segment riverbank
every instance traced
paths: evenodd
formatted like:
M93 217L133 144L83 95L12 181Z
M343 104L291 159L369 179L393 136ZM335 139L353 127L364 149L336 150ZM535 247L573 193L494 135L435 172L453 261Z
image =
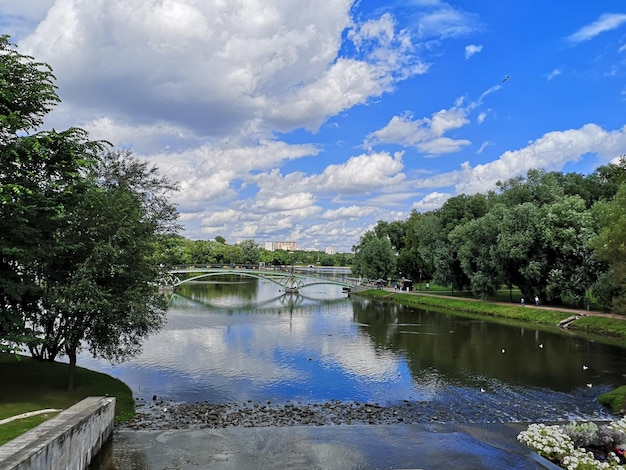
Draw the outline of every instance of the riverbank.
M609 336L622 346L626 346L626 317L614 314L583 310L578 310L559 307L528 305L524 306L510 303L485 301L479 299L463 298L458 298L447 295L427 293L423 291L400 292L390 288L359 291L353 295L410 306L443 309L468 314L512 320L550 326L558 326L565 323L567 329L603 336Z
M76 383L73 391L67 391L68 365L64 363L37 361L29 357L11 354L0 354L0 372L4 384L0 388L0 420L8 420L0 426L0 445L35 427L89 396L116 396L115 418L117 423L131 418L135 413L135 405L131 389L121 381L108 375L80 367L76 367ZM9 420L9 418L40 410L49 410L44 413L31 415L21 419Z

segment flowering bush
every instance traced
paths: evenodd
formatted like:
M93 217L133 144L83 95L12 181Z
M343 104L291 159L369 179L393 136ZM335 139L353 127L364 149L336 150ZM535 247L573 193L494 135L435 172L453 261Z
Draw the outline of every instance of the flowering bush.
M564 425L531 424L526 431L522 431L518 436L519 441L541 456L568 470L607 469L626 469L622 463L626 463L623 449L626 444L626 417L618 421L598 426L594 423L579 423L574 422Z

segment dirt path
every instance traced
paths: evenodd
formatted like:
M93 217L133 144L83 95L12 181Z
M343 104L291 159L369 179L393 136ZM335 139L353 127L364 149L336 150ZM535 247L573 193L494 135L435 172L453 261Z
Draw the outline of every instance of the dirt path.
M0 420L0 425L1 425L20 419L28 418L29 417L39 415L39 414L54 413L63 411L59 409L44 409L42 410L33 411L24 413Z

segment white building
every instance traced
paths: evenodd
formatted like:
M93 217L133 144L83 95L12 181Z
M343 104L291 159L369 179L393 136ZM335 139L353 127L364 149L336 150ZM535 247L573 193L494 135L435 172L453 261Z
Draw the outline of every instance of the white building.
M269 251L283 250L286 251L297 251L297 242L282 241L277 242L265 242L265 249Z

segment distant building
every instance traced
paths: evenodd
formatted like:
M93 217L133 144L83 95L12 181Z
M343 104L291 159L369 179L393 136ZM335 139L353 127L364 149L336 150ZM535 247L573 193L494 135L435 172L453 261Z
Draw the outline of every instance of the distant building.
M329 246L325 248L325 253L329 255L333 255L336 254L336 251L334 247L333 246Z
M280 242L265 242L265 249L269 251L283 250L284 251L297 251L297 242L278 241Z

